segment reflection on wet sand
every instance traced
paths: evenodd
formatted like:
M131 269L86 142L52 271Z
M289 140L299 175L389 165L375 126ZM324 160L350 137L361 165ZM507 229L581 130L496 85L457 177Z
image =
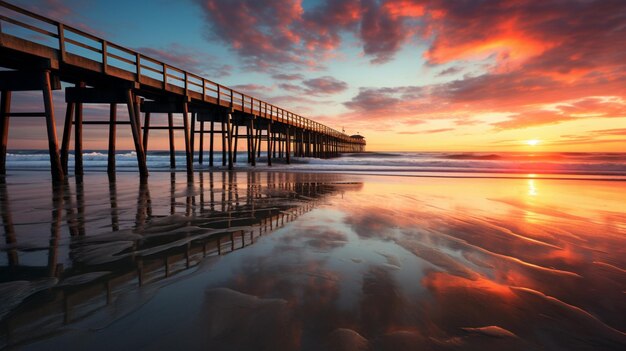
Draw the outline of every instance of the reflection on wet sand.
M56 186L32 188L30 183L0 184L2 219L6 243L1 250L6 252L6 259L0 267L0 291L3 297L0 306L2 322L2 346L13 345L45 335L94 313L133 290L162 284L198 265L210 257L227 254L251 245L261 236L269 233L311 210L317 202L336 190L331 185L319 183L312 177L271 173L221 173L196 174L196 180L177 181L177 174L158 174L147 182L138 182L132 174L107 181L103 175L94 175ZM49 206L50 219L29 218L28 213L42 216L42 209ZM47 226L50 231L50 241L44 241L40 236ZM40 234L32 238L27 231L34 227ZM52 205L48 205L45 192L51 192ZM38 265L42 257L47 257L47 264ZM18 195L18 200L9 199L9 193ZM137 307L131 304L124 308L131 310ZM26 239L22 244L19 240L22 234ZM133 185L136 200L132 201ZM14 214L20 217L14 221Z
M626 217L623 206L626 184L619 182L530 179L454 179L264 173L204 173L192 183L165 178L144 185L118 181L114 187L85 186L82 222L77 208L68 205L67 194L61 193L63 214L55 245L43 245L20 231L26 218L35 226L50 228L50 214L22 208L11 186L2 191L2 199L12 198L2 210L8 245L2 278L14 274L13 290L39 293L3 307L7 342L19 344L23 349L61 349L72 347L91 349L335 350L622 350L626 344ZM46 251L56 246L56 274L42 273L39 279L18 278L19 267L36 258L28 254L39 248ZM83 236L68 237L70 222L85 226ZM35 342L31 338L56 329L63 331ZM70 198L78 203L76 190L69 189ZM104 199L93 198L92 194L114 194ZM14 255L13 272L8 254ZM9 207L14 218L5 217Z

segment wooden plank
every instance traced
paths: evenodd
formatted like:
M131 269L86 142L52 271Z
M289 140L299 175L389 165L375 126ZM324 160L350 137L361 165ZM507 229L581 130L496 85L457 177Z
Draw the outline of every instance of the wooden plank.
M10 120L9 114L10 110L11 96L12 95L11 91L2 91L0 99L0 174L6 174L6 157L8 140L9 118Z
M83 121L82 124L85 125L109 125L110 123L110 121ZM129 125L132 124L128 121L116 121L115 124L118 125Z
M141 111L148 113L183 113L183 104L179 102L170 102L148 101L144 101L141 105Z
M44 112L12 112L8 114L11 117L45 117L48 115Z
M144 126L141 128L145 131L146 129L157 130L171 130L169 129L176 130L184 130L185 128L181 126L176 126L172 127L166 126L152 126L146 127L148 126Z

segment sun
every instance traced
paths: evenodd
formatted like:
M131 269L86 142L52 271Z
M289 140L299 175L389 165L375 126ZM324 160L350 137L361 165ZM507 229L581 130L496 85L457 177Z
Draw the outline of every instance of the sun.
M526 140L526 144L530 146L535 146L539 144L540 142L540 140L536 139L529 139L531 140Z

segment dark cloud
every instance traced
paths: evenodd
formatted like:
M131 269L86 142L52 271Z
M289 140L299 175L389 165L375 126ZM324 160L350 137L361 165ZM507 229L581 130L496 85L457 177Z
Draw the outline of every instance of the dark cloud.
M438 77L442 77L443 76L456 74L463 71L464 68L459 66L452 66L448 68L447 68L437 74Z

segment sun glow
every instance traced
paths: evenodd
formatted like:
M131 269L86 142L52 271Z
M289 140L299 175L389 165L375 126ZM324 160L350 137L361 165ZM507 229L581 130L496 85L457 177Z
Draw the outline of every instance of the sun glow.
M528 140L527 139L526 144L530 146L535 146L539 144L540 142L539 140L535 139L530 139L532 140Z

